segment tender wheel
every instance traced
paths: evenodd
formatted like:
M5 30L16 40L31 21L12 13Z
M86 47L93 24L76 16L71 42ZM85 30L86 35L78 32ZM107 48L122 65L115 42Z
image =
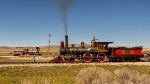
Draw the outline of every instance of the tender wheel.
M91 53L85 53L83 56L83 60L86 62L91 62L93 57Z
M70 57L70 62L74 63L75 62L75 58L74 57Z
M100 62L104 62L107 58L108 57L104 54L106 53L99 53L97 56L97 60Z

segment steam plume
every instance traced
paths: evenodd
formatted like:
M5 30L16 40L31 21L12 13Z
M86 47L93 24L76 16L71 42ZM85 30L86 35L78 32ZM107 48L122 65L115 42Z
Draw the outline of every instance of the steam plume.
M72 6L73 2L73 0L59 0L59 6L62 17L63 22L64 26L64 31L66 36L68 34L68 30L67 25L68 25L67 21L68 13L69 8Z

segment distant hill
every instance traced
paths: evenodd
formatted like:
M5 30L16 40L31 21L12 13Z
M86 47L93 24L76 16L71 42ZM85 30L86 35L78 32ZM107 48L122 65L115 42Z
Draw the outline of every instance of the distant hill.
M60 48L60 45L50 45L51 48ZM9 48L36 48L34 47L6 47ZM38 46L36 47L44 48L48 48L50 46L48 45L44 46ZM80 44L74 44L75 47L80 47ZM85 44L86 47L90 47L90 45L89 44ZM70 47L73 45L71 44L67 45ZM3 48L3 47L2 46L2 48Z

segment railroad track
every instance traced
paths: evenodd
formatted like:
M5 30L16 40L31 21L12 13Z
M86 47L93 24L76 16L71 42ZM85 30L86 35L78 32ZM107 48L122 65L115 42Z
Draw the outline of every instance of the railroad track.
M2 62L4 63L0 63L0 67L7 67L22 66L29 66L33 67L48 66L72 66L87 65L95 66L98 65L111 65L120 66L127 65L132 66L130 65L135 65L144 66L142 65L150 66L150 62L108 62L100 63L96 62L86 63L56 63L42 62L34 62L36 63L32 62L23 62L25 63L17 62L12 62L14 63L9 62L5 63L7 62Z
M50 62L0 62L0 65L5 64L50 64Z

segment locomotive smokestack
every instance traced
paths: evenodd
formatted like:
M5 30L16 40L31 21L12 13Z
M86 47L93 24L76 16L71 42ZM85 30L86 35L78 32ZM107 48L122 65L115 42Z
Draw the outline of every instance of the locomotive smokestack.
M65 35L65 48L68 48L68 35Z

